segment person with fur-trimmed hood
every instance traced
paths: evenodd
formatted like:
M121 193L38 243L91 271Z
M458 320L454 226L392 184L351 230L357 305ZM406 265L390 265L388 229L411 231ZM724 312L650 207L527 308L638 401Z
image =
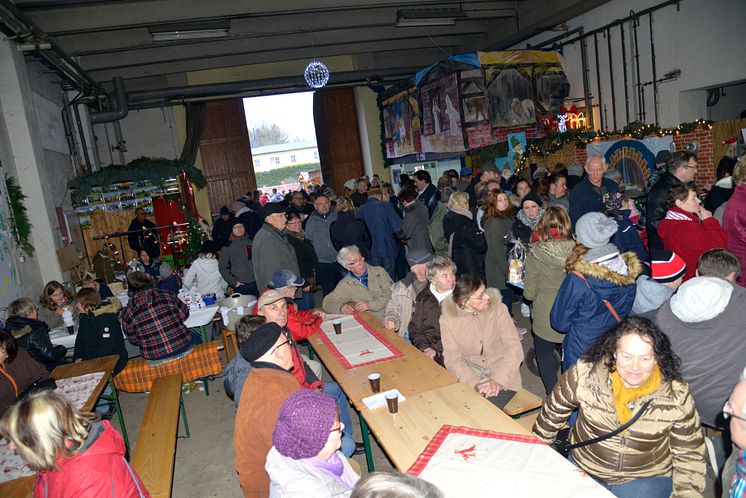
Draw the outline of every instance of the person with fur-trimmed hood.
M563 371L572 366L603 333L618 322L611 309L623 320L630 312L636 295L635 280L642 270L642 264L633 252L620 253L610 239L616 234L618 226L615 221L598 212L591 212L580 217L576 224L576 238L578 243L566 261L567 275L559 289L550 313L550 322L554 329L566 335L563 341Z

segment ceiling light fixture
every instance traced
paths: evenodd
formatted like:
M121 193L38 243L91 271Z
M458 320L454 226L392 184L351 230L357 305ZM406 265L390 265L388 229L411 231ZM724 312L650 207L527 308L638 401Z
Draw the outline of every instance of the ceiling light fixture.
M216 21L214 22L174 24L155 25L148 28L154 42L160 42L199 39L204 39L223 38L227 37L230 26L229 21Z
M398 10L395 25L397 27L413 27L436 26L444 26L455 25L457 20L463 20L467 19L467 14L460 8L430 8L424 9L407 8Z
M304 71L304 77L308 85L312 88L323 88L328 83L330 75L330 71L324 63L316 59L315 48L311 26L310 15L307 14L309 29L310 40L312 45L312 52L313 60L307 66Z

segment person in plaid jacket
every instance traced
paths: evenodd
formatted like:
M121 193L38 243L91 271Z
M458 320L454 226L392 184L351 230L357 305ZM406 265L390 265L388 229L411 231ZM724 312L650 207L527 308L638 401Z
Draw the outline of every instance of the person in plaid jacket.
M142 272L132 272L127 276L129 289L133 294L122 314L121 320L123 331L131 343L140 347L142 355L148 362L151 367L187 356L197 342L197 337L183 324L189 315L189 309L177 296L168 292L153 288L153 282L149 276Z

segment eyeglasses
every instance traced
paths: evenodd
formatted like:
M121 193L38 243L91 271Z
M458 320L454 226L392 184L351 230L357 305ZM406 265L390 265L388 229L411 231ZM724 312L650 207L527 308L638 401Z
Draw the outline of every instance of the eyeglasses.
M330 433L337 432L341 432L342 430L342 426L341 422L338 422L336 426L334 426L330 429Z
M353 260L348 260L348 262L347 262L349 266L356 265L361 263L365 260L362 258L358 258Z
M286 340L286 341L273 348L272 353L274 353L280 348L286 345L290 344L290 340Z
M483 293L479 296L471 296L466 300L474 300L479 301L484 300L489 298L489 296L487 293Z
M723 407L722 412L723 416L726 420L730 418L733 418L741 421L746 422L746 417L741 417L743 416L736 415L732 412L732 408L729 401L726 401L726 402Z

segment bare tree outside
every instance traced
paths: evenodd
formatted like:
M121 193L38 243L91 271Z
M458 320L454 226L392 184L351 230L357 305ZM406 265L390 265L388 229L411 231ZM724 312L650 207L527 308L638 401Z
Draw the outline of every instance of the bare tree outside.
M258 126L256 126L249 130L250 141L252 146L257 147L286 143L289 142L288 132L275 123L268 123L265 121L261 121Z

